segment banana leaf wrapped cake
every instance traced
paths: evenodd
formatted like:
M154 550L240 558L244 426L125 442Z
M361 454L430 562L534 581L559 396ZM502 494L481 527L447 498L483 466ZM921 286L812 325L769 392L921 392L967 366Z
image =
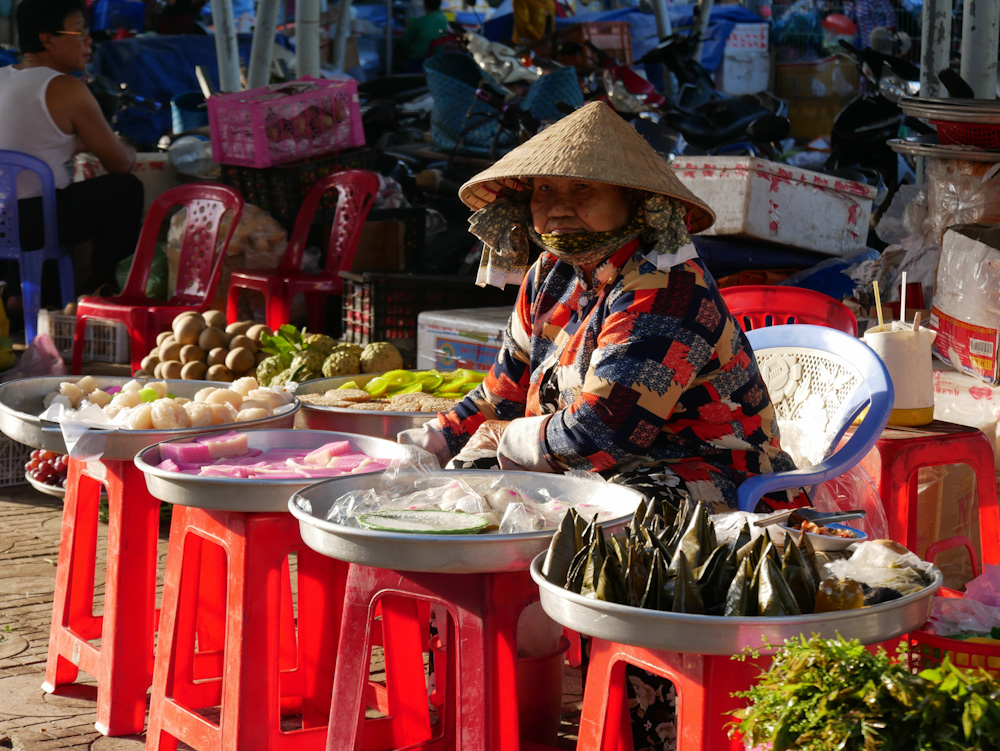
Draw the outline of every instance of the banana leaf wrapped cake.
M685 502L679 509L658 502L642 503L623 532L608 536L597 521L586 522L570 508L553 537L542 570L545 578L585 597L644 609L701 615L782 617L856 608L890 600L931 583L930 566L916 560L912 553L875 541L855 545L858 550L870 545L879 546L879 555L861 555L859 567L840 560L832 569L828 558L814 550L807 535L801 535L797 544L788 538L782 551L764 534L753 537L748 521L730 541L719 543L709 509L702 503Z

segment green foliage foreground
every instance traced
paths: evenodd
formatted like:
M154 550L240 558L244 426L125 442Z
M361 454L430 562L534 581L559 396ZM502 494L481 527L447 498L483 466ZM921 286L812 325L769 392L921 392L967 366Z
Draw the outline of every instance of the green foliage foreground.
M751 746L770 743L774 751L952 751L983 751L1000 748L1000 682L985 670L956 668L946 655L940 666L913 673L908 669L904 646L896 663L881 648L873 655L858 640L791 638L775 655L770 667L750 690L735 694L749 701L746 708L733 713L737 720L730 729L741 732Z

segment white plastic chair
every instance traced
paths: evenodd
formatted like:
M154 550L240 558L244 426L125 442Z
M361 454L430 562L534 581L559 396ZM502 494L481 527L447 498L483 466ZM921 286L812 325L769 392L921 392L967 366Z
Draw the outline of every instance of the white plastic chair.
M890 416L894 398L893 386L887 369L876 353L861 340L831 328L801 324L791 324L753 329L745 333L752 347L776 412L783 445L802 468L789 472L766 473L746 480L738 488L738 508L742 511L753 511L761 497L772 492L811 486L837 477L858 464L877 442ZM837 448L849 427L863 411L865 416L847 441ZM810 466L802 467L802 455L812 457Z

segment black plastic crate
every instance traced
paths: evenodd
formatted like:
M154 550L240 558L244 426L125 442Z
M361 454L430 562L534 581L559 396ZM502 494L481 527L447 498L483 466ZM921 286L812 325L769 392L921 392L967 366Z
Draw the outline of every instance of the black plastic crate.
M502 290L492 287L481 288L475 285L474 277L371 272L339 272L344 281L341 339L364 346L375 341L389 341L400 350L406 368L414 368L416 361L418 314L425 311L510 305L512 309L518 292L515 285Z
M290 232L305 197L313 185L320 179L334 172L346 169L374 169L375 154L368 148L348 149L301 161L273 167L259 168L231 165L220 165L222 183L239 190L246 202L266 211ZM330 192L325 196L316 213L315 221L333 221L336 204L336 192Z

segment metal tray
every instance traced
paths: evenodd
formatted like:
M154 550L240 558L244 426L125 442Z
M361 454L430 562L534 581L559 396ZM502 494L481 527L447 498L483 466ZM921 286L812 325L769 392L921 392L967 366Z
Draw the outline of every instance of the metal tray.
M437 415L433 412L404 412L348 409L313 405L303 403L295 421L295 427L322 430L336 430L395 440L398 432L422 426ZM362 386L380 373L368 373L358 375L312 380L299 385L296 390L296 395L322 393L328 390L337 388L351 380Z
M217 510L251 512L283 512L288 510L288 502L293 493L317 482L316 478L286 479L247 479L216 477L204 477L159 469L156 465L161 462L159 443L145 449L135 457L134 463L145 475L148 490L153 496L169 503ZM333 441L348 440L353 448L373 457L405 460L410 457L411 449L386 440L338 432L284 429L280 430L257 430L248 434L248 447L264 451L281 448L313 449ZM182 442L191 438L178 438L167 442Z
M905 115L937 121L989 125L1000 125L1000 103L995 100L943 99L922 99L904 98L898 103Z
M0 385L0 430L11 439L34 448L43 449L65 454L67 449L60 427L57 423L40 420L38 416L43 412L42 400L50 392L57 389L62 382L79 380L80 376L46 376L16 380ZM94 429L91 434L104 437L106 443L101 457L110 460L131 460L141 450L153 444L173 438L237 430L255 430L265 428L293 428L295 412L300 408L296 399L290 409L279 415L252 421L205 427L165 430L108 430ZM170 392L176 395L191 398L202 388L225 386L218 382L181 380L167 380ZM121 376L95 376L100 387L120 386L134 379L143 383L164 380L153 378L132 378Z
M302 539L313 550L344 561L379 568L407 571L450 573L476 573L522 571L527 569L535 555L546 550L554 529L522 534L429 535L383 532L345 526L327 520L326 515L336 499L348 491L373 487L379 479L373 474L365 476L352 476L322 481L299 492L289 500L289 509L299 520ZM526 472L472 471L437 471L450 478L494 476L503 478L504 483L524 491L544 489L555 495L571 495L580 501L599 496L605 505L621 505L622 514L604 524L606 530L620 529L630 519L642 496L638 492L624 486L561 475ZM404 474L399 477L404 483L409 478ZM427 476L421 472L412 477Z
M920 136L903 139L890 139L886 142L894 152L907 155L977 162L1000 163L1000 151L981 150L974 147L955 145L941 145L936 136Z
M842 637L872 644L896 637L918 628L925 623L930 614L932 595L943 583L942 573L935 568L932 584L925 589L896 600L855 610L786 617L724 617L661 612L601 601L570 592L546 579L541 572L545 553L536 556L530 567L531 576L539 586L542 608L554 620L564 626L597 638L659 650L714 655L730 655L739 653L746 647L762 650L764 642L777 646L792 637L818 635L824 638Z

